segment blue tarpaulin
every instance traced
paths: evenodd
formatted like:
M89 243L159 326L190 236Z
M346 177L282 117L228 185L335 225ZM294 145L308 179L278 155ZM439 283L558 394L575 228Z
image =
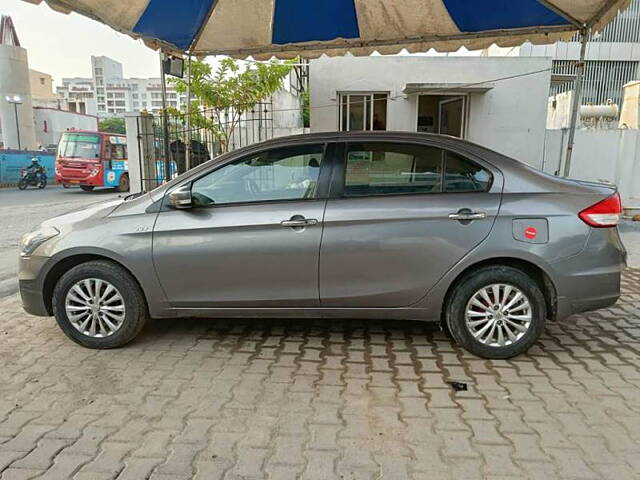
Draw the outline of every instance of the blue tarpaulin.
M538 43L548 43L568 35L583 27L599 28L629 4L628 0L315 0L45 0L53 8L66 12L74 11L96 19L120 31L145 40L150 45L176 51L190 51L193 55L226 54L238 57L252 56L256 58L303 56L308 58L326 53L332 55L349 51L355 54L382 53L395 53L404 48L410 51L424 51L432 47L442 51L451 51L463 46L480 49L493 43L501 45L516 45L528 40ZM43 0L25 0L35 4Z

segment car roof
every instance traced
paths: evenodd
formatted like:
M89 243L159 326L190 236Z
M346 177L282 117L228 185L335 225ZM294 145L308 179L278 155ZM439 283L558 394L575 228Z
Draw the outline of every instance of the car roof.
M524 165L519 161L473 142L449 135L419 132L395 131L361 131L353 132L335 131L333 132L317 132L278 137L245 146L230 152L234 157L259 149L315 142L366 141L389 141L426 142L442 147L457 147L465 151L500 164L506 163L513 166Z
M235 152L242 152L252 150L257 147L284 146L301 142L306 143L316 141L320 142L343 141L369 141L367 140L422 142L434 143L443 146L456 146L479 155L490 155L499 162L520 162L474 142L450 135L421 132L393 131L379 131L349 131L317 132L278 137L249 145L235 150Z
M475 145L465 140L450 135L416 132L376 130L377 131L343 131L317 132L278 137L261 142L261 144L278 143L286 143L287 141L308 140L314 140L318 141L329 140L372 139L382 139L386 138L391 139L424 140L430 139L435 141L442 140L455 141Z

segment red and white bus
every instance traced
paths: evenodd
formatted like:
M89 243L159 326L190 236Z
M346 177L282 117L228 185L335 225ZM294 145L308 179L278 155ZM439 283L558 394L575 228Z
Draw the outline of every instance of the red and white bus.
M86 191L90 191L97 187L108 187L123 191L129 191L129 181L126 137L122 135L101 132L73 130L63 133L59 143L55 166L55 182L67 187L76 185Z

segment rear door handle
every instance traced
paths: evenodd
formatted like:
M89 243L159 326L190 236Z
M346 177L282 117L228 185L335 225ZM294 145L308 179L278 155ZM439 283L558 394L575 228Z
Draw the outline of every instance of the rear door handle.
M461 212L453 213L449 214L449 219L461 221L467 221L483 219L487 216L485 212L473 212L459 211Z
M316 219L295 218L291 217L293 218L289 220L284 220L280 222L280 225L284 227L291 227L296 228L310 226L318 224L318 220Z

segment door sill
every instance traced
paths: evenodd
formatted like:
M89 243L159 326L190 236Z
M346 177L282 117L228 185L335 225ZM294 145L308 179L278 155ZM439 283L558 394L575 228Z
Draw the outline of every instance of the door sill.
M398 307L394 308L361 308L357 307L347 308L323 307L249 308L180 308L166 309L160 317L188 317L211 318L330 318L357 319L388 319L401 320L440 321L439 317L434 317L433 313L426 309Z

